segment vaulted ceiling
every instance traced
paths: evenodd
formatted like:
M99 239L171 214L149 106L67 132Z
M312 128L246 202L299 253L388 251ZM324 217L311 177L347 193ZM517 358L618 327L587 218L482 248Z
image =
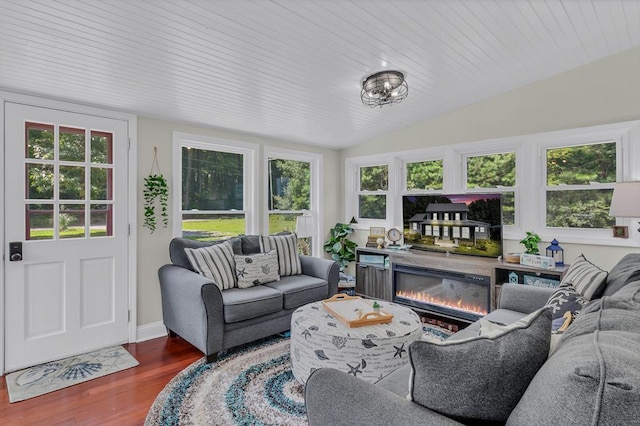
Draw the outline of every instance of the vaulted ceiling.
M319 146L339 148L356 145L376 135L386 133L640 45L640 0L271 0L55 0L0 0L0 88L136 113ZM360 81L367 75L383 69L397 69L406 72L410 95L401 103L381 108L369 108L360 103Z

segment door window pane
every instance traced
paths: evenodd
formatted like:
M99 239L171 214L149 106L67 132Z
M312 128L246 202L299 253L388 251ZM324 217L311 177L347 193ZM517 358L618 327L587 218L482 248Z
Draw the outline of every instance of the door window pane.
M406 163L406 190L438 190L443 188L443 160L433 160L431 161L427 161Z
M244 166L242 154L183 147L182 152L182 210L243 210L243 188Z
M50 200L53 199L54 168L53 165L37 164L26 164L27 181L27 190L26 199L46 199Z
M52 160L54 157L54 126L40 123L26 123L26 148L27 154L25 158L47 160Z
M113 171L111 168L101 168L93 167L91 170L91 200L112 200Z
M85 162L85 133L84 129L78 129L61 127L59 135L59 159L63 161Z
M48 240L53 239L54 234L53 225L53 221L54 213L52 204L27 204L25 211L26 231L25 240Z
M70 200L84 200L85 196L85 167L68 166L59 166L59 199Z
M113 135L110 133L91 131L91 143L90 152L91 157L90 161L93 163L112 164L112 141Z
M90 221L90 237L96 237L113 236L113 205L109 204L91 204Z
M84 204L65 204L60 206L58 222L59 224L59 239L81 238L85 238L85 208Z

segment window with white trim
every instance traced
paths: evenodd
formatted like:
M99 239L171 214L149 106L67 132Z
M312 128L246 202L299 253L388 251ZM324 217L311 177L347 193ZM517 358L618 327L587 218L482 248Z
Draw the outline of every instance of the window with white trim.
M254 164L255 149L247 144L245 148L239 142L190 135L174 134L174 233L185 238L203 241L211 241L225 239L242 234L252 233L255 229L251 214L253 204L252 195L254 185Z
M556 228L574 228L597 229L609 228L616 223L614 218L609 215L609 209L614 185L617 179L617 144L614 140L580 145L547 147L544 160L546 172L545 223L547 227Z
M381 165L359 166L359 181L358 179L359 189L357 194L358 202L358 217L364 219L376 219L385 220L387 217L387 210L389 187L389 165L385 164L379 164Z
M319 253L320 212L318 211L320 192L320 185L319 172L322 156L306 152L266 147L265 152L266 210L267 222L266 227L270 235L283 231L298 232L299 252L306 255L313 255ZM309 220L297 221L300 216L306 216ZM298 230L298 223L303 229Z
M407 161L404 164L405 177L404 182L404 187L407 192L416 191L430 191L443 189L443 159L429 160L413 162Z

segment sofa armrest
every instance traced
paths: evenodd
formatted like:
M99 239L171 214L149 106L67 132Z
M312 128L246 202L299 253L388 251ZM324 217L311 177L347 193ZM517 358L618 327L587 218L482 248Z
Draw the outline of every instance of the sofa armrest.
M556 289L543 287L537 287L530 285L506 283L502 285L498 304L498 308L511 310L527 314L543 307L551 295Z
M329 285L328 298L337 293L337 288L339 277L339 264L332 260L325 259L308 256L302 256L301 254L300 258L303 274L323 279L327 281Z
M224 322L222 297L220 289L213 281L197 273L179 266L169 264L161 267L158 272L161 290L163 317L163 321L166 327L176 333L202 351L206 356L215 353L222 349L222 342Z
M375 385L334 369L326 368L321 368L311 374L305 386L305 403L309 425L404 425L439 426L462 425L455 421Z

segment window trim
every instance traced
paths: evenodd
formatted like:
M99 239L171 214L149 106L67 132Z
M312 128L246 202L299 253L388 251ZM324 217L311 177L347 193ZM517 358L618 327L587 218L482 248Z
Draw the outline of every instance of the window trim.
M384 163L389 165L389 188L388 203L395 206L386 220L359 220L353 228L366 230L371 226L402 226L402 214L401 197L407 193L416 194L416 190L409 192L404 187L403 161L412 162L443 158L443 191L425 191L425 193L438 194L485 192L514 192L516 209L514 226L504 226L503 235L504 240L520 240L525 230L537 232L545 242L555 238L567 243L602 245L613 245L621 247L636 247L640 245L640 236L637 232L631 233L629 239L614 238L611 229L592 230L580 228L574 229L549 228L545 226L546 204L546 147L581 145L612 140L617 141L617 181L640 181L640 120L631 121L579 128L447 145L443 145L392 153L392 159L388 153L345 158L345 216L351 218L357 211L357 200L358 166ZM516 152L516 183L515 187L485 188L466 189L466 156L497 154L502 152ZM637 218L616 218L616 225L634 227Z
M250 234L258 233L258 218L255 212L255 207L259 205L257 199L258 191L257 174L255 170L256 157L258 150L258 146L254 144L226 139L178 132L173 132L173 138L172 142L173 148L173 177L171 185L172 207L173 214L172 227L172 236L177 237L182 237L182 207L181 203L182 197L182 148L186 147L239 154L243 154L243 204L244 208L241 212L245 214L245 233Z
M265 146L263 150L263 194L265 194L262 209L265 213L262 223L263 234L267 234L269 229L269 215L272 211L268 209L269 179L268 161L271 159L279 159L306 162L310 163L310 211L316 224L312 238L312 249L313 257L323 257L323 236L325 235L324 226L324 217L323 210L319 207L324 205L323 200L323 181L321 178L321 172L323 170L323 160L324 156L322 154L276 147L272 146ZM284 211L281 213L294 213L299 211Z

